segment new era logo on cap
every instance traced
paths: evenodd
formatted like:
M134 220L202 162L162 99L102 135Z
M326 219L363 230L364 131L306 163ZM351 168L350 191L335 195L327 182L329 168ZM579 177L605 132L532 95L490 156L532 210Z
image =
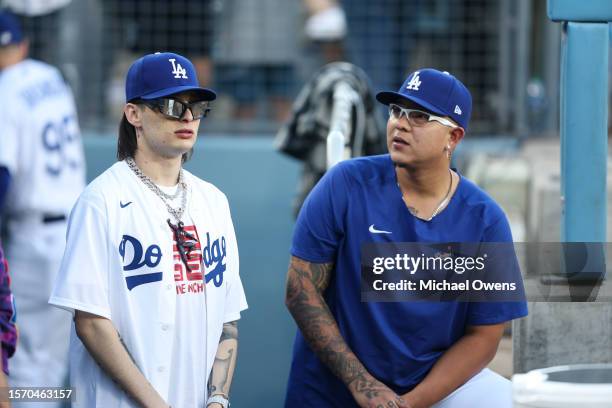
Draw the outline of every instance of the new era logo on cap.
M448 72L429 68L425 68L416 71L409 75L397 92L391 91L379 92L376 96L377 100L383 104L396 103L406 100L412 101L426 110L441 116L447 116L464 128L467 129L471 113L472 103L471 94L464 84Z
M196 92L204 100L213 101L217 95L211 90L200 87L194 66L188 59L178 54L166 52L146 55L133 63L128 72L126 80L126 102L138 99L154 99L188 91Z

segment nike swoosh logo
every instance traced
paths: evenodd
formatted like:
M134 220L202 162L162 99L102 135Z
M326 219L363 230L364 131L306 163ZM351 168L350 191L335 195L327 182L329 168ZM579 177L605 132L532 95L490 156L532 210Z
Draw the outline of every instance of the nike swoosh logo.
M131 203L132 205L132 201L128 202L124 204L124 203L120 201L120 207L123 208L124 208L130 205Z
M392 232L381 230L376 230L373 223L371 226L370 224L369 231L370 233L379 234L392 234Z

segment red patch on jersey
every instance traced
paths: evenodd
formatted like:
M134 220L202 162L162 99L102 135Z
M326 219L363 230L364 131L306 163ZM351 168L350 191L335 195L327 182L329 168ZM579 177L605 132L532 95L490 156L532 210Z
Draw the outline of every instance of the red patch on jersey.
M191 281L203 281L203 275L202 250L199 237L195 225L191 225L189 226L184 226L184 230L196 238L195 244L187 256L187 264L189 265L189 269L186 268L182 260L173 233L173 244L174 276L176 282Z

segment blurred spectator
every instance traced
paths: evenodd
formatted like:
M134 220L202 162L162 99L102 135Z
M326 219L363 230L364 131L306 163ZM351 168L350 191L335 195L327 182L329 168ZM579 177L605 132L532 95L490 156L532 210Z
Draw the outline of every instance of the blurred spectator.
M409 69L408 53L411 45L411 34L414 29L411 25L416 18L416 6L415 1L396 0L341 0L341 4L346 14L348 29L345 44L347 56L349 61L362 68L371 79L375 90L397 88L396 78L402 78Z
M346 37L347 29L346 15L337 0L304 0L308 16L304 25L304 33L306 38L312 42L321 54L322 60L320 64L324 65L331 62L341 61L346 59L343 43Z
M217 88L221 92L227 92L234 100L236 106L232 113L234 118L243 119L254 119L262 105L262 98L268 97L272 108L271 117L278 122L284 121L289 115L295 84L295 66L298 55L298 43L296 31L300 9L300 0L224 0L220 15L214 55L216 69Z
M194 64L201 85L210 85L212 68L210 54L214 28L214 0L142 0L136 1L114 0L104 0L106 17L117 23L114 29L121 34L121 45L139 56L149 53L171 51L188 57Z
M110 118L113 123L122 115L124 100L124 77L131 62L136 58L146 54L170 51L188 57L195 67L199 81L202 86L208 86L212 83L213 65L211 59L211 51L215 22L215 0L102 0L101 4L104 23L103 49L105 62L102 67L102 92L105 103L97 105L98 116Z

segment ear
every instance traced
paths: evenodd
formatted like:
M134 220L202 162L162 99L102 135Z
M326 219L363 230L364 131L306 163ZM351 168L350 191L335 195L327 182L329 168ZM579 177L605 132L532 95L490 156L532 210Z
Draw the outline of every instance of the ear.
M465 130L461 127L458 127L451 130L450 133L449 145L451 146L451 150L455 150L454 149L458 143L462 140L465 134Z
M128 122L134 126L137 129L142 127L143 111L137 104L127 103L124 107L124 113Z

